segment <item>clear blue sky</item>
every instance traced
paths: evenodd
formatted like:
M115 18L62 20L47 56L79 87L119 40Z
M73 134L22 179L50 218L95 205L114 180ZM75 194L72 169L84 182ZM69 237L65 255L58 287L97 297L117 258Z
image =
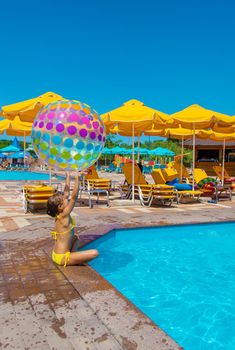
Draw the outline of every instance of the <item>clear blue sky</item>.
M235 114L235 27L234 23L235 3L231 0L117 0L42 0L38 1L26 0L8 0L1 3L0 38L1 47L0 66L0 105L5 105L37 96L48 91L53 91L66 97L83 101L94 107L100 114L117 107L128 99L135 98L141 100L147 105L167 113L173 113L195 102L205 107L229 114Z

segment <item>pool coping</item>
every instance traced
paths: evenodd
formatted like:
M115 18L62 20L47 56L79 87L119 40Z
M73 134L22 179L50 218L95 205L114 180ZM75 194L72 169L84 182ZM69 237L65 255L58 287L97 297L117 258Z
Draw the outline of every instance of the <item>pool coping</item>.
M165 332L145 314L141 310L89 265L82 266L71 266L68 268L57 266L60 271L72 285L86 303L90 306L92 310L98 317L103 324L109 329L111 333L122 347L122 349L130 350L139 349L146 349L146 344L148 350L179 350L183 349L178 343ZM47 249L47 254L49 253Z
M68 268L57 266L60 271L73 286L78 293L89 305L98 316L101 321L111 332L124 349L130 350L139 349L145 349L148 343L148 350L179 350L184 348L173 339L142 311L116 288L89 265L83 266L71 266ZM231 220L215 221L209 222L200 222L194 221L190 223L170 224L159 223L159 225L148 225L142 226L130 224L124 226L120 225L104 231L99 230L97 237L89 242L82 244L81 247L85 247L90 243L112 232L124 230L153 228L160 227L164 227L198 225L204 225L226 223L230 223L235 222L235 220ZM47 246L46 252L50 256L50 251Z
M146 315L110 283L105 279L96 271L91 266L73 266L66 270L62 267L58 267L63 274L73 286L79 294L87 303L105 326L110 330L112 335L117 339L123 349L144 349L147 345L149 350L154 350L159 349L170 350L183 349L179 344L166 333Z

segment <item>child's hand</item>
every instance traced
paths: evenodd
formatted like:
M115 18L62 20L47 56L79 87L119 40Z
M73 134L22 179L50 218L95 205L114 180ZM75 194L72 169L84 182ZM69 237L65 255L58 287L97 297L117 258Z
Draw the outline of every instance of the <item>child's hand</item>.
M87 174L87 170L81 170L83 171L78 171L76 177L79 178L83 175Z
M79 177L82 175L87 173L87 170L81 170L83 171L78 171L77 174L78 178Z
M70 172L66 172L66 178L69 179L70 179Z

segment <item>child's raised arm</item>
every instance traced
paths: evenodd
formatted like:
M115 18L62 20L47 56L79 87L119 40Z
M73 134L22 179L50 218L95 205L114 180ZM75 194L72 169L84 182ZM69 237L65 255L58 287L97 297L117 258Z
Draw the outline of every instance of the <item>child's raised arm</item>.
M64 199L68 199L70 194L70 172L67 172L66 175L66 181L64 189Z
M71 197L69 201L67 206L66 207L63 211L62 215L66 216L70 214L73 209L77 199L79 191L79 179L80 175L84 173L84 171L76 173L78 174L75 176L74 187L72 192Z

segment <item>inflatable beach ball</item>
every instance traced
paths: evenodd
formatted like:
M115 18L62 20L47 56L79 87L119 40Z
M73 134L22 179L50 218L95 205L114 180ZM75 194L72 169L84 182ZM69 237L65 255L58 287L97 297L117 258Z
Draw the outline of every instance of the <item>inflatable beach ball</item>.
M96 162L102 151L105 141L105 131L103 123L97 112L87 105L78 101L72 100L61 100L49 104L41 110L35 118L32 130L32 141L37 155L46 162L49 166L59 170L82 170L87 168Z

